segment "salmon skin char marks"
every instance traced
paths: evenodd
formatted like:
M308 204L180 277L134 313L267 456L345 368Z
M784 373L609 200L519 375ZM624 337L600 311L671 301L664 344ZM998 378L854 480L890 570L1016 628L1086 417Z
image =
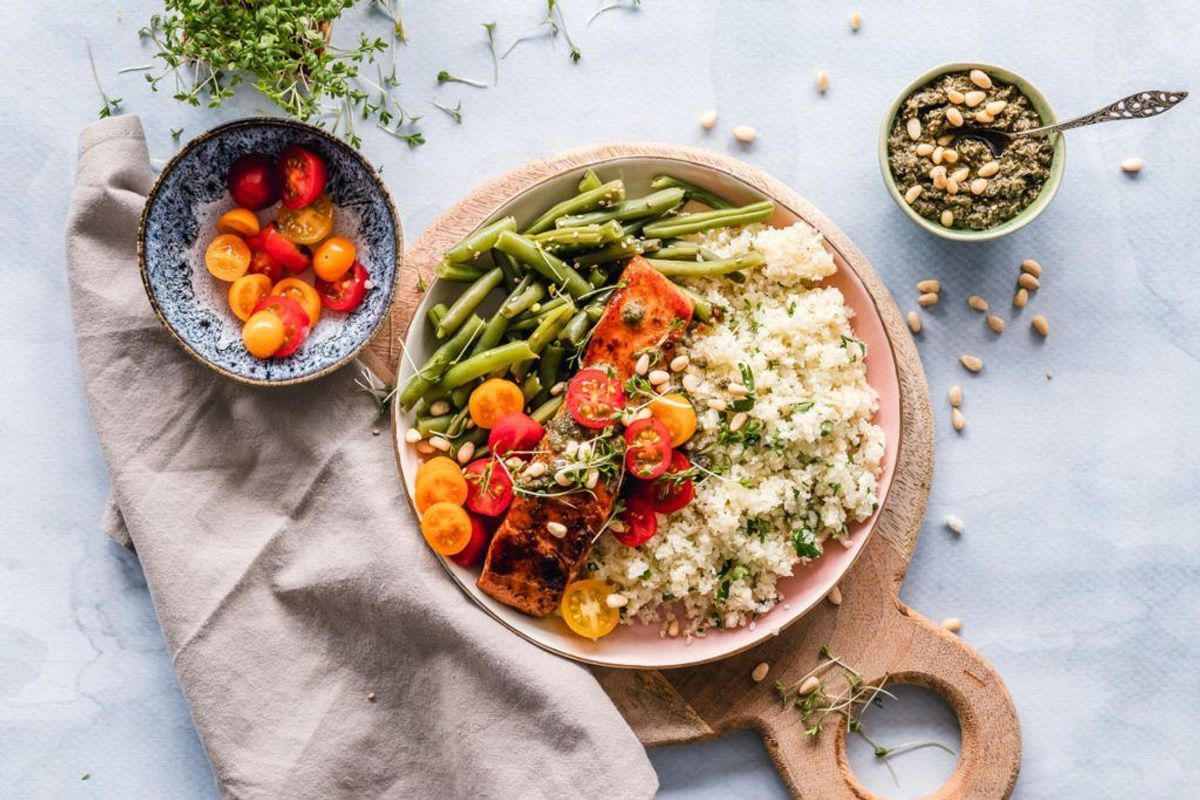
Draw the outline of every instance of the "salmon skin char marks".
M544 617L557 608L567 584L575 580L597 534L611 510L619 488L600 481L591 494L580 490L554 497L541 497L518 493L491 543L477 586L490 596L531 616ZM580 367L610 368L622 384L634 373L637 360L644 351L657 348L666 362L692 318L692 303L672 283L639 257L628 262L584 353ZM552 443L566 439L554 431L579 429L564 405L550 422L534 460L547 463L547 474L552 476L557 455ZM551 521L563 524L568 532L560 539L546 529ZM580 432L577 439L596 432ZM563 490L551 483L553 490Z

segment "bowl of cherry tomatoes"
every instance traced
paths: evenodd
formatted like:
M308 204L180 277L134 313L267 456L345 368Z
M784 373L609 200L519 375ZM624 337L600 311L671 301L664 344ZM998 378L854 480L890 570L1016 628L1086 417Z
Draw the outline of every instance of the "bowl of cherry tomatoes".
M314 379L347 364L365 346L387 315L394 296L403 249L400 223L386 188L372 166L352 147L315 127L284 119L255 118L235 121L210 130L188 143L163 170L145 202L138 242L142 278L153 309L172 337L193 357L222 374L242 382L259 385L287 385Z

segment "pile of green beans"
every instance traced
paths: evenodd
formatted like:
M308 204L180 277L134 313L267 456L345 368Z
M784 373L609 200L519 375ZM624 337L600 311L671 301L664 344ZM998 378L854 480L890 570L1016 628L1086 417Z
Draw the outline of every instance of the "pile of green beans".
M716 274L744 280L744 271L761 266L764 259L757 252L725 260L686 237L717 228L766 221L775 208L768 200L737 207L713 192L669 175L654 177L649 194L630 198L621 178L605 181L591 168L579 178L576 194L552 206L523 226L512 215L479 227L447 251L434 271L439 279L467 285L450 304L436 303L425 315L439 346L400 390L397 401L407 411L417 411L416 428L423 437L440 436L450 441L452 454L469 441L480 455L486 451L487 432L470 424L467 403L473 389L489 377L505 377L521 387L528 413L542 423L552 418L564 400L557 388L576 368L626 260L645 254L649 264L671 279L694 303L696 320L708 323L722 311L681 281ZM694 204L707 207L693 212Z

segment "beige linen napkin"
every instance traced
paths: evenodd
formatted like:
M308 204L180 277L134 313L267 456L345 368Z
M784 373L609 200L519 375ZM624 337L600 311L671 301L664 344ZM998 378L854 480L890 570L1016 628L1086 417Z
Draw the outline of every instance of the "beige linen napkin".
M424 544L401 492L388 435L373 436L375 402L353 387L354 367L305 386L270 390L238 385L190 359L162 331L143 292L134 248L138 219L151 181L142 129L136 117L122 117L90 125L81 135L77 179L67 231L67 250L79 357L96 430L111 478L114 502L104 524L127 533L137 549L173 662L223 795L232 798L647 798L656 788L655 776L637 739L585 668L541 651L495 623L453 586Z

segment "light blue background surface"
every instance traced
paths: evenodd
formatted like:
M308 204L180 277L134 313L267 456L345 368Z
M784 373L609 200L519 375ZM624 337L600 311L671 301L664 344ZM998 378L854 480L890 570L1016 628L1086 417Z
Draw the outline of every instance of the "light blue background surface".
M498 88L436 87L438 69L487 79L491 66L479 23L496 18L502 44L539 19L540 0L488 4L410 0L403 5L412 42L401 54L402 100L420 113L428 144L415 151L377 131L366 131L364 150L384 171L411 241L454 200L497 172L562 149L618 139L690 143L741 157L790 183L832 217L869 256L905 310L914 306L916 279L937 276L945 286L943 304L927 313L920 347L937 413L937 468L928 518L902 597L929 618L963 617L963 633L1004 675L1022 717L1025 755L1018 798L1177 797L1200 784L1194 743L1200 723L1200 544L1196 525L1200 312L1196 227L1200 217L1200 98L1158 120L1114 124L1070 134L1067 175L1059 196L1040 220L1008 239L987 245L950 245L929 237L905 219L883 192L875 156L877 128L887 103L913 76L942 61L979 60L1005 65L1034 79L1061 114L1083 113L1137 89L1200 88L1200 15L1193 4L978 2L967 4L861 2L863 29L849 32L850 3L646 1L639 12L612 11L585 28L592 0L563 0L584 60L572 66L562 39L527 42L502 63ZM3 194L0 198L0 454L0 797L212 798L217 790L173 675L136 559L101 537L97 523L108 487L79 383L70 324L62 243L78 130L101 106L87 66L84 37L90 35L104 84L145 124L152 155L164 160L175 150L168 130L183 127L185 140L219 121L268 109L251 95L215 113L185 108L146 89L140 74L114 71L150 61L135 32L156 8L152 2L46 4L32 0L6 0L0 34ZM740 734L715 743L652 752L666 799L784 796L754 734ZM954 760L932 749L895 759L900 787L857 745L853 764L870 787L899 797L936 788ZM907 696L868 726L890 744L925 734L954 745L953 715L918 696ZM1029 256L1046 266L1044 288L1015 319L1009 304L1019 260ZM966 389L967 432L950 430L944 392L955 381ZM982 293L1010 323L998 338L963 301ZM757 126L761 138L750 148L733 143L728 129L739 122ZM465 105L462 127L427 104L432 98ZM1052 336L1043 343L1029 332L1029 316L1041 312L1051 320ZM985 372L970 377L955 362L964 350L984 357ZM1147 162L1137 179L1122 175L1117 163L1135 153ZM695 120L708 107L721 111L718 129L703 135ZM967 534L954 538L940 523L949 512L966 520ZM823 67L832 77L828 96L815 93L812 76ZM357 11L338 24L335 40L359 27Z

